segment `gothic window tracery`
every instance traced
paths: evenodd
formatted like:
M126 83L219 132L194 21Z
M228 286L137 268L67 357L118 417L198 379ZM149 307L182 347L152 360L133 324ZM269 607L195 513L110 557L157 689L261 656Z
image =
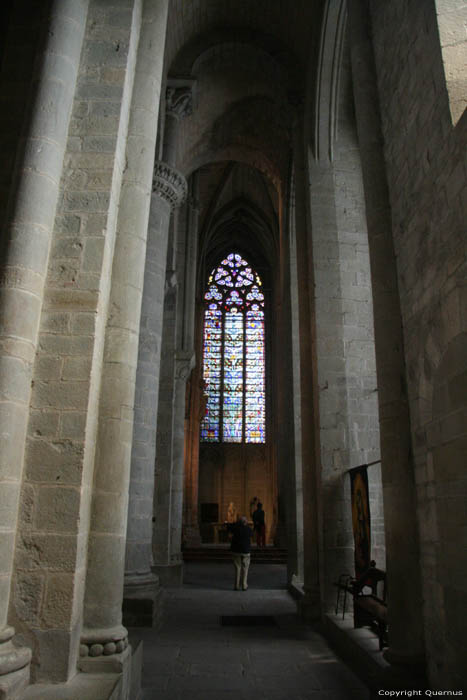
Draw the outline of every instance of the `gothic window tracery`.
M265 443L265 343L264 320L264 296L260 277L239 253L230 253L211 274L204 297L205 304L203 348L203 377L207 398L206 413L201 424L201 440L205 442Z

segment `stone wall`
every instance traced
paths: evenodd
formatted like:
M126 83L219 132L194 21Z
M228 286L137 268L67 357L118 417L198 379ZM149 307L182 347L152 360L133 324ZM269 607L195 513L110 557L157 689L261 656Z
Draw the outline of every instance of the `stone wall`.
M333 160L329 161L327 152L322 153L320 160L312 159L310 163L310 202L314 267L320 435L322 479L322 543L325 566L322 585L326 609L335 605L335 591L332 585L343 572L354 574L350 492L348 469L379 459L379 424L374 339L372 295L365 205L360 157L353 110L351 79L347 48L342 66L341 85L336 113L337 133L332 146ZM385 555L380 472L377 467L370 475L370 503L372 522L374 526L371 556L384 568Z
M371 4L374 47L380 99L385 151L403 323L417 494L417 510L420 533L426 652L431 683L437 687L456 690L462 687L462 660L466 654L465 637L456 621L460 609L465 609L467 600L465 559L461 555L466 524L465 509L465 410L466 406L465 375L466 286L466 247L467 177L465 155L467 136L467 121L465 112L453 128L449 106L434 2L408 3L400 0L390 3L373 0Z

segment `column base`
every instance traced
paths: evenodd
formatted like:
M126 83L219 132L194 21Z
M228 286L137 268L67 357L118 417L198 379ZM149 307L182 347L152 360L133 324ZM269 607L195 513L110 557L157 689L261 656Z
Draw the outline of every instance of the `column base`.
M183 562L166 565L155 565L151 567L153 572L158 576L161 584L165 587L181 587L183 583Z
M320 598L317 592L308 590L304 587L304 594L298 604L299 614L306 623L313 623L321 620L321 603Z
M85 673L99 674L102 673L114 673L121 674L126 672L130 666L131 656L131 646L129 644L122 652L106 656L103 655L94 657L90 656L81 656L77 667Z
M0 700L14 700L21 697L24 692L25 688L29 685L30 673L31 650L27 647L15 646L12 640L15 632L13 627L7 627L0 632Z
M121 676L121 684L119 684L119 693L117 697L126 700L130 697L132 657L132 647L128 645L121 653L117 653L107 656L98 656L94 657L88 656L80 658L78 665L79 670L87 674L117 674Z
M30 669L29 664L27 666L19 670L0 676L0 700L18 700L23 697L25 691L29 684L30 678Z
M160 585L159 579L156 574L150 572L141 576L136 575L125 577L123 604L123 624L128 627L157 627L160 622L162 613L163 591Z

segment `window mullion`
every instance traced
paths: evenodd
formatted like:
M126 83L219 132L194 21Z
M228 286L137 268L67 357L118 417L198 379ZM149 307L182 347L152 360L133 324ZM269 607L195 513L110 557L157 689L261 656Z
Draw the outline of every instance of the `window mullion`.
M246 321L245 311L244 309L242 314L243 332L243 355L242 362L243 366L242 397L242 441L245 442L246 440Z
M220 442L224 442L224 423L223 419L224 409L224 374L225 336L225 310L221 308L221 365L220 388L219 422L219 438Z

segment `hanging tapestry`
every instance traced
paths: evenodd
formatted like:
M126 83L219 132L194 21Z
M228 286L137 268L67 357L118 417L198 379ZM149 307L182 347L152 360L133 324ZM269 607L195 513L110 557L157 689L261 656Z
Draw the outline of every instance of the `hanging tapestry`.
M350 470L352 518L354 540L355 554L355 574L357 579L369 568L370 564L371 540L371 528L368 485L367 464Z

